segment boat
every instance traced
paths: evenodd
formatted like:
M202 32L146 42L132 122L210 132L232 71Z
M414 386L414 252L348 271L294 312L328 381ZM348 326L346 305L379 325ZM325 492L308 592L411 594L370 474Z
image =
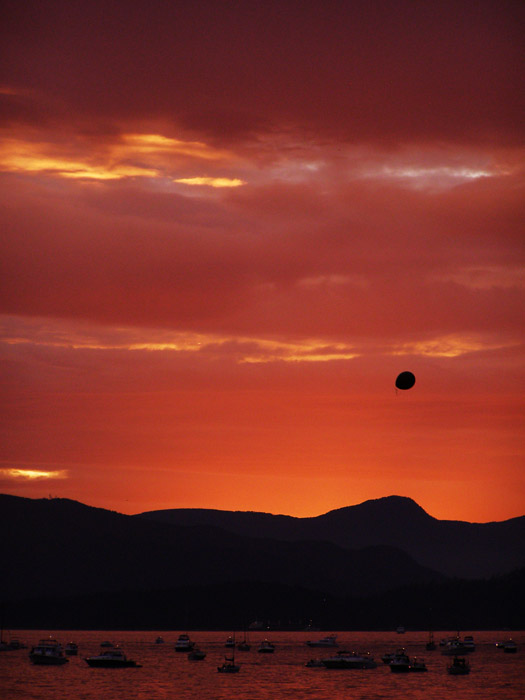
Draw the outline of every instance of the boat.
M263 630L265 626L263 622L258 620L256 620L251 623L250 623L248 628L251 630Z
M322 659L317 658L315 659L311 659L307 662L305 663L305 667L312 668L325 668L325 664L324 664Z
M68 662L69 660L65 655L61 645L56 639L51 637L49 638L40 640L36 646L32 647L29 653L29 657L32 663L36 665L62 665Z
M2 640L0 643L0 650L4 651L13 650L26 649L28 645L22 642L17 638L15 637L11 638L9 642Z
M239 664L235 664L234 656L230 657L225 657L225 660L222 665L217 667L218 673L235 673L239 672L240 668Z
M515 641L511 639L508 640L495 645L503 649L504 653L517 653L517 645Z
M394 673L400 673L409 672L410 668L410 660L408 656L403 649L394 655L389 664L390 670Z
M272 653L276 650L274 644L267 640L263 640L259 646L258 651L260 653Z
M376 668L377 665L373 658L369 654L363 655L356 652L340 651L334 656L322 660L325 667L329 669L365 669Z
M476 648L475 645L474 639L472 635L469 635L465 636L462 643L469 653L470 652L474 652Z
M234 648L235 646L235 640L234 636L229 636L226 641L224 646L227 648Z
M78 655L78 645L74 642L68 642L64 648L65 654L69 656Z
M188 653L194 648L195 643L191 641L188 634L180 634L174 648L176 652L184 652Z
M132 660L128 659L120 649L116 648L111 650L105 651L98 655L86 658L85 659L86 663L91 667L106 668L122 668L127 667L141 668L141 665Z
M163 644L164 642L164 640L162 636L158 636L155 641L155 644Z
M385 664L389 665L393 659L399 656L405 655L406 657L406 652L404 648L399 648L394 652L385 653L385 654L381 657L384 664Z
M436 649L436 645L434 639L433 632L429 630L429 638L427 643L426 644L426 650L428 651L432 651Z
M396 628L396 633L399 634L404 634L405 632L406 631L404 626L401 625Z
M465 643L458 638L448 641L445 645L442 651L442 655L449 655L453 656L465 654L471 652L475 650L469 643Z
M335 635L329 635L317 640L311 641L306 641L305 644L310 647L337 647L338 645L337 640L336 642L337 636Z
M428 671L425 661L422 659L414 658L410 663L409 672L424 672Z
M246 631L244 633L243 640L237 644L237 649L241 651L250 651L251 647L249 643L248 638Z
M108 641L103 641L100 645L101 647L106 648L112 648L115 646L112 642Z
M206 653L198 648L194 647L193 650L188 653L188 659L192 661L195 661L202 660L206 657Z
M465 675L470 673L470 667L469 663L467 659L463 657L454 657L452 664L447 668L449 674L454 675Z

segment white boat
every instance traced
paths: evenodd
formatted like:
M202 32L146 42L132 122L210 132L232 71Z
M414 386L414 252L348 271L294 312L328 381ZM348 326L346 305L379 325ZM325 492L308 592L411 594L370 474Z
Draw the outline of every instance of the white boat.
M329 669L365 669L376 668L377 664L369 654L363 655L356 652L340 651L334 656L322 660L325 667Z
M191 651L194 647L195 643L191 641L188 634L180 634L174 648L176 652L183 652L187 653Z
M55 639L50 637L50 638L40 640L38 644L32 648L29 654L29 657L32 663L36 665L62 665L68 662L70 660L65 656L61 644Z
M306 641L306 645L310 647L321 647L325 648L336 647L338 646L337 640L336 642L337 636L335 635L328 635L318 640L310 641Z
M229 636L226 641L224 646L228 648L234 648L235 646L235 639L233 636Z
M260 653L272 653L276 650L274 644L267 640L263 640L259 646L258 651Z
M134 661L127 658L120 649L110 649L112 650L105 651L98 655L86 658L85 661L90 667L109 668L122 668L129 667L140 668L141 666Z

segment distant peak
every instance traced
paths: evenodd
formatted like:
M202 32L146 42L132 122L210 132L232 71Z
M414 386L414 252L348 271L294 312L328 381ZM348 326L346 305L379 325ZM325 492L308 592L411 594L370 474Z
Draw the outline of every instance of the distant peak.
M415 515L431 517L419 504L409 497L394 495L387 496L375 499L371 499L355 505L333 510L329 512L331 514L344 511L366 511L370 513L374 513L378 512L392 515L403 514L407 514L413 517Z

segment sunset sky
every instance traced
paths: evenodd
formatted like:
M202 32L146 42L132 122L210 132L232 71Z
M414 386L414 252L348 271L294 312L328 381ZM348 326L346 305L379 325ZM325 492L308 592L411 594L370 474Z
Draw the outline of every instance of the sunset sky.
M8 0L0 38L1 357L0 492L32 497L61 496L126 513L163 508L192 507L264 511L306 517L391 494L410 496L434 517L482 522L525 514L524 345L524 3L516 1L331 0L126 2ZM417 375L413 390L395 393L394 378L405 369Z

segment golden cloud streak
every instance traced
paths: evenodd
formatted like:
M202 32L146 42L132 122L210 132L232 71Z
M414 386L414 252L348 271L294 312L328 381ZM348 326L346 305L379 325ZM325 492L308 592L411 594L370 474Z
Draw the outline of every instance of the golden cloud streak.
M243 358L242 363L254 363L287 362L324 362L346 360L354 359L360 356L358 353L346 353L312 354L304 353L306 354L274 355L248 356Z
M38 172L51 173L66 178L106 180L112 180L130 177L157 177L157 170L123 164L108 165L100 164L92 164L81 160L65 158L47 154L46 151L51 147L47 144L37 144L11 139L3 143L0 153L0 169L5 171L34 173Z
M173 156L182 156L195 160L217 161L222 160L230 162L234 155L227 151L213 148L204 143L178 140L166 137L159 134L124 134L120 141L104 146L104 150L83 154L81 144L76 155L64 154L63 145L42 141L37 142L14 138L4 139L0 145L0 170L13 172L44 173L72 179L117 180L132 177L145 177L152 178L173 176L169 171L173 169ZM192 185L209 185L213 187L234 187L246 183L237 179L208 177L210 178L187 178L174 181Z
M31 480L42 479L62 479L67 477L67 470L58 470L52 471L34 470L10 468L8 469L0 469L0 473L1 473L10 478L17 479Z
M451 358L475 352L502 349L500 348L511 347L515 344L491 343L483 340L470 337L450 336L440 337L435 339L402 344L394 348L389 354L396 355L420 355L432 357L447 357Z
M4 337L0 341L9 345L32 344L50 347L102 351L111 350L158 352L201 352L203 357L213 355L217 348L230 347L232 359L240 363L255 363L281 361L294 362L323 362L353 359L361 354L356 348L344 343L331 343L318 339L308 339L292 342L245 336L222 336L213 334L193 333L166 333L160 332L152 339L152 332L148 330L148 342L141 342L142 331L115 330L107 336L105 331L99 339L94 332L84 336L81 332L55 332L52 328L34 337L29 328L27 334L9 334L6 328Z
M194 177L192 178L180 178L173 181L175 182L192 186L210 186L215 188L236 187L246 184L246 182L240 179L219 178L207 177Z
M173 154L178 154L206 160L213 160L228 159L232 157L231 153L225 150L217 149L213 148L202 142L184 141L163 136L159 134L125 134L122 138L125 150L129 150L141 153L148 153L167 152ZM115 151L122 147L115 146Z

